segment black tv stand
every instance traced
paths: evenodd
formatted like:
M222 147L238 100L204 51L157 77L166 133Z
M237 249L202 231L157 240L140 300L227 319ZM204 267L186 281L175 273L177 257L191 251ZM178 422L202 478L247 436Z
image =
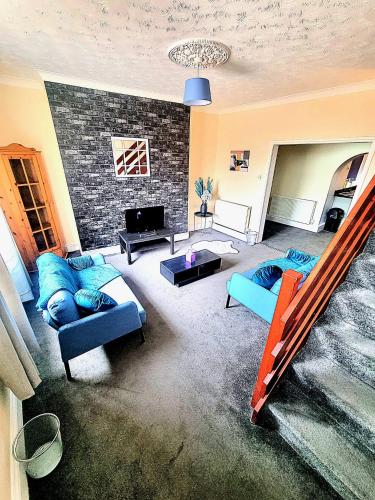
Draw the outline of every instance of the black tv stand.
M121 254L126 253L129 266L132 262L131 254L137 251L141 252L157 248L163 246L168 242L167 238L170 238L170 254L174 255L174 238L176 231L170 227L158 230L134 233L130 233L125 230L119 231L119 239Z

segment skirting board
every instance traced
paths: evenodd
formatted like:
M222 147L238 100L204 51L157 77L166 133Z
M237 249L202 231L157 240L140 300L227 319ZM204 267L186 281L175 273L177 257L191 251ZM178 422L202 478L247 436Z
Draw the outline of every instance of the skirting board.
M174 236L174 240L175 242L182 241L188 239L189 239L190 235L189 232L184 232L186 233L179 233ZM165 238L169 241L170 241L170 239L169 237Z
M13 458L12 452L12 448L10 445L10 482L11 500L29 500L28 484L27 481L26 473L23 466ZM11 445L23 423L22 403L16 397L9 389L9 416L10 420L9 423L10 437L9 435Z
M306 230L312 232L319 232L314 224L307 225L307 224L300 223L279 217L267 215L266 220L267 220L294 227Z
M246 236L245 234L220 225L216 223L213 223L212 228L218 231L228 235L236 238L242 241L247 241Z
M81 249L80 244L76 243L68 243L65 245L65 249L67 253L71 252L80 251Z
M82 252L82 255L86 255L95 254L99 253L103 255L114 255L120 253L120 245L113 245L115 246L103 247L92 250L87 250Z

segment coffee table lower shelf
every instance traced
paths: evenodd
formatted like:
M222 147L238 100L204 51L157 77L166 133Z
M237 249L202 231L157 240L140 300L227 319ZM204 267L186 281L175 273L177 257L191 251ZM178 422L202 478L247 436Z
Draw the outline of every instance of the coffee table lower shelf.
M203 278L213 274L217 270L221 269L221 258L215 254L206 250L201 251L196 253L196 261L193 263L186 262L185 255L177 257L160 262L160 273L172 284L178 287L186 285L192 282Z

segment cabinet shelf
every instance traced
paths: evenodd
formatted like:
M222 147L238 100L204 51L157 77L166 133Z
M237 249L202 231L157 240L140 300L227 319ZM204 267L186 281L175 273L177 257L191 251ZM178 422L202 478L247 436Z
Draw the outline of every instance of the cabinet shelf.
M41 232L45 230L52 229L52 226L50 225L46 226L44 226L40 229L39 229L32 231L32 234L35 234Z
M38 209L45 208L46 208L46 205L35 205L35 206L27 208L24 208L24 209L26 212Z

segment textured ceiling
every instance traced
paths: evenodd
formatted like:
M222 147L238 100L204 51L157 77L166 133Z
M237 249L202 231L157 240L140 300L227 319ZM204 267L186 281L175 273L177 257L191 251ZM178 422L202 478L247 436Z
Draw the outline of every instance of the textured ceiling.
M375 0L220 0L182 1L160 0L156 1L94 0L9 0L1 2L0 39L0 74L23 77L34 77L41 71L137 90L143 94L151 93L181 98L184 80L192 75L193 71L174 65L167 57L168 48L179 40L191 37L213 38L227 44L231 49L231 60L223 66L202 72L211 81L213 100L221 107L227 107L369 80L375 79Z

